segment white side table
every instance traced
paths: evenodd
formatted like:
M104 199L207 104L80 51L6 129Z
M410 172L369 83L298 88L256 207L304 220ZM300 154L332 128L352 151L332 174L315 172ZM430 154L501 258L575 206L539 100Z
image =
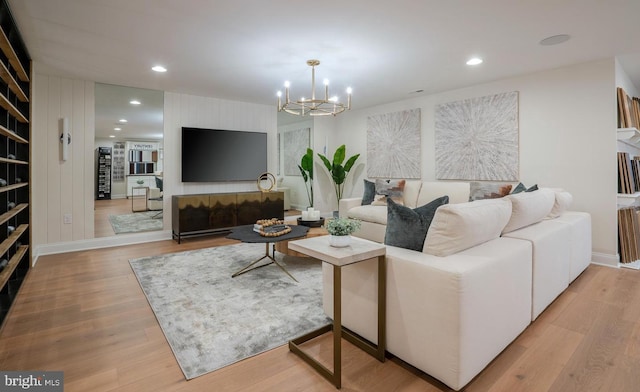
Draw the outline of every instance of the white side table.
M333 325L328 325L289 342L289 349L309 364L324 377L335 385L337 389L341 388L341 341L342 337L382 362L385 360L386 338L386 249L385 245L355 237L351 237L351 246L340 248L330 246L328 236L321 236L288 242L289 249L314 257L333 266L333 288L334 316ZM341 327L341 268L345 266L369 259L378 257L378 344L376 345L361 338ZM299 345L329 331L333 331L334 368L333 373L319 362L300 349Z
M133 212L147 211L147 203L149 188L148 186L133 186L131 189L132 211Z

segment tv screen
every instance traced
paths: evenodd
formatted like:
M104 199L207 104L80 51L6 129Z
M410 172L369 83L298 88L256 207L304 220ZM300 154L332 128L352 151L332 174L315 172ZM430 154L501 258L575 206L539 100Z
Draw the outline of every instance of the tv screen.
M261 174L267 171L267 133L182 127L182 182L215 182L256 180Z

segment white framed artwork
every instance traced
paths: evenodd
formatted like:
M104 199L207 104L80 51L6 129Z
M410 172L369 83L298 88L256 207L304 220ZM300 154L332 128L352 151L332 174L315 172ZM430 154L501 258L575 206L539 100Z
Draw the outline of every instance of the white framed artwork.
M518 113L518 92L515 91L437 105L435 109L435 170L437 179L485 181L519 181L519 136Z
M421 115L420 108L367 117L367 177L374 178L421 179Z
M310 128L303 128L282 133L282 149L284 156L284 160L283 164L284 168L284 175L289 176L302 176L298 167L302 157L310 146Z

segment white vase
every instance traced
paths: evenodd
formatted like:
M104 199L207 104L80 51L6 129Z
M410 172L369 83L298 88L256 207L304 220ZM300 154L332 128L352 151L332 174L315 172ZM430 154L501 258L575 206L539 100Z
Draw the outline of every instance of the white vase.
M329 238L329 242L331 246L336 247L345 247L349 246L351 241L351 237L350 235L338 236L334 235L330 235Z

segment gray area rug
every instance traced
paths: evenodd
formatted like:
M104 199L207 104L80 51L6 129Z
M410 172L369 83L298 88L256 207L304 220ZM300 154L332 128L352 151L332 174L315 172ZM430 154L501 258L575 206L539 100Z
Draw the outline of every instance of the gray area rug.
M128 233L133 233L149 231L162 230L163 228L163 220L160 214L160 218L153 218L161 211L147 211L143 212L138 212L130 214L116 215L110 215L109 220L115 233L117 234Z
M130 260L131 266L149 302L186 378L193 378L287 343L290 340L329 323L322 309L322 282L320 262L314 259L287 256L277 253L277 258L300 283L294 281L275 265L265 266L231 279L231 274L265 254L265 244L242 244L233 245Z

